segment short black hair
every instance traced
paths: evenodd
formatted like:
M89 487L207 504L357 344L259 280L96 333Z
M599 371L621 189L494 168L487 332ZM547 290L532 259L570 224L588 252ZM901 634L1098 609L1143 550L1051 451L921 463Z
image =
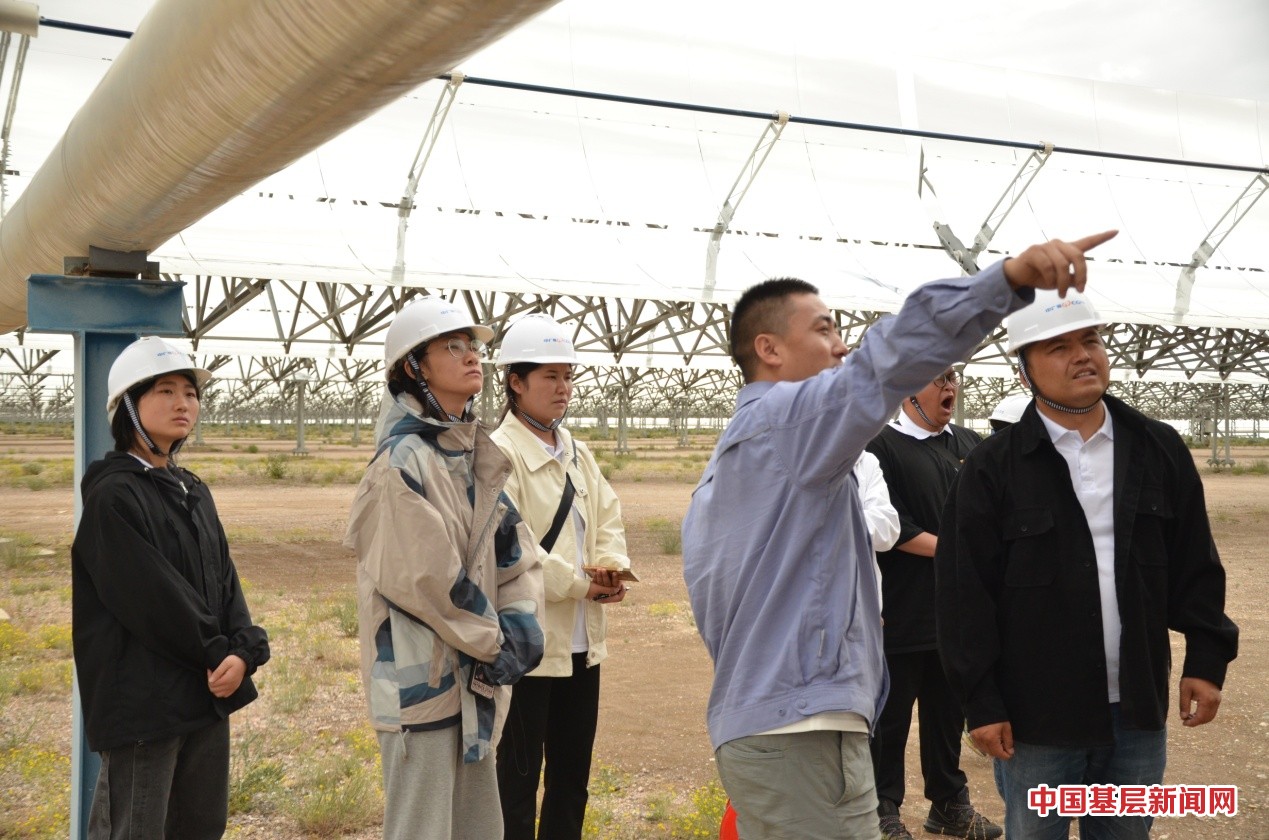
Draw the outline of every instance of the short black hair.
M746 290L733 307L729 335L731 356L739 367L745 382L750 382L756 371L756 359L753 344L757 336L764 333L783 334L787 326L787 299L793 295L818 294L818 288L811 284L798 278L786 277L771 279L755 285Z

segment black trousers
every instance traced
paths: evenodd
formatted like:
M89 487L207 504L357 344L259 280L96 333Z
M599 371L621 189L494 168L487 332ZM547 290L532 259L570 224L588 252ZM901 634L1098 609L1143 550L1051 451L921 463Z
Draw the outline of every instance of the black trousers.
M890 692L877 724L871 748L878 797L899 804L903 803L905 788L905 754L914 702L918 705L920 756L925 798L933 802L941 802L958 794L967 784L967 778L959 767L964 716L942 669L937 650L885 655L890 675Z
M539 778L545 758L543 801L537 835L544 840L578 840L581 836L587 800L592 751L597 723L600 685L600 666L586 668L584 652L572 656L573 672L571 677L524 677L514 686L508 716L497 752L497 771L504 826L504 840L533 840Z
M89 817L88 836L91 840L211 840L223 837L227 821L230 730L227 718L193 732L156 741L139 743L104 751Z

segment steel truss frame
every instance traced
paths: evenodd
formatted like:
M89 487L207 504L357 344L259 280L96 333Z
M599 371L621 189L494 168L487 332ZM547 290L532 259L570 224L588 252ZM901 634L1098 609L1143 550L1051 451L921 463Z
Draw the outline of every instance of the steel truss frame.
M531 311L547 312L572 330L576 346L587 362L578 369L574 416L594 416L620 408L631 416L668 416L685 411L701 418L728 415L741 380L728 355L729 303L711 302L350 285L257 278L164 275L187 283L185 327L200 361L217 373L219 384L208 393L212 411L220 400L242 409L283 411L301 370L314 375L308 393L314 410L361 416L376 405L383 376L378 351L384 329L402 304L422 294L438 294L467 305L474 319L501 332L514 318ZM1266 417L1266 385L1236 384L1237 378L1269 381L1269 335L1245 330L1117 323L1106 334L1112 369L1135 377L1114 387L1116 392L1144 401L1142 406L1155 416L1182 419L1204 415L1215 382L1196 380L1196 370L1225 379L1235 418ZM56 403L67 388L50 370L57 351L0 347L0 363L16 371L0 375L0 398L14 408L36 398ZM970 362L974 369L962 392L966 417L985 417L1000 397L1014 388L1001 329L984 342ZM834 310L837 325L847 343L854 344L884 312ZM223 350L241 341L258 345L263 337L247 321L272 323L281 354L256 355ZM487 412L502 399L493 393L482 404ZM1000 377L982 376L994 365Z

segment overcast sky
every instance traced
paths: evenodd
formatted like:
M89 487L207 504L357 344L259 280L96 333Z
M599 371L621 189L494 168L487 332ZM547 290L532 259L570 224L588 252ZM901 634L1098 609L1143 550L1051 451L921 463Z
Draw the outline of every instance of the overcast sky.
M802 0L661 0L564 0L547 15L611 21L614 26L664 32L667 38L729 41L772 49L787 41L795 50L878 58L931 57L1199 93L1269 101L1269 0L1050 0L1044 3L1022 3L1012 0ZM45 17L133 30L152 4L151 0L41 0L38 11Z
M1208 94L1269 101L1269 3L1265 0L1057 0L1041 4L978 0L968 1L889 3L876 15L892 24L885 29L902 41L904 29L910 26L919 50L928 54L1049 73Z

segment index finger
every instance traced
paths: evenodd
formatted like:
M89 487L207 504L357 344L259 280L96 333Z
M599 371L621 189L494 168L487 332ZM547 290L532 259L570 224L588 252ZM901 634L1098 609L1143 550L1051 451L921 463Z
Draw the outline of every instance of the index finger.
M1085 258L1085 252L1110 239L1117 235L1117 231L1112 230L1089 236L1074 242L1054 242L1064 258L1068 261L1069 267L1067 272L1059 272L1056 287L1060 297L1064 299L1071 288L1083 293L1087 282L1087 264Z
M1074 241L1070 243L1082 252L1086 252L1114 238L1118 234L1118 230L1110 230L1095 234Z

